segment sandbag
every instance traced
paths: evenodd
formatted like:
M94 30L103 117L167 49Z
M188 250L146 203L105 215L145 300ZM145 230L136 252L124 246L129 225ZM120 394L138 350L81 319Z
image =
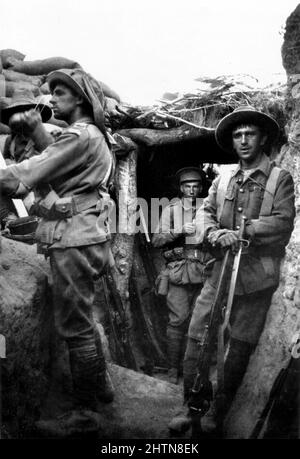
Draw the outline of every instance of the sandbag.
M47 82L44 83L44 84L40 86L40 90L42 94L47 95L51 94L50 93L50 89L49 86Z
M22 53L13 49L3 49L5 50L0 50L0 55L2 62L3 69L8 67L8 62L10 59L14 59L17 61L23 61L25 57L26 56Z
M75 68L81 68L79 64L76 62L63 57L50 57L52 58L41 59L43 60L25 61L21 62L13 58L8 59L8 65L12 70L30 75L40 75L47 74L55 70L58 70L64 68L72 69Z
M7 81L15 81L13 82L25 81L30 83L36 86L40 86L45 82L46 76L42 75L36 76L24 74L25 73L15 72L14 70L8 69L4 69L2 73Z
M107 85L101 81L99 81L100 86L101 84L102 90L105 96L116 100L118 102L122 101L121 100L120 96L113 90Z
M10 128L6 125L0 122L0 135L7 135L11 133L11 132Z
M16 82L10 81L6 81L5 88L5 93L6 97L11 97L15 90L21 90L23 89L28 90L32 92L34 96L38 96L40 93L39 87L28 82L22 81Z
M118 112L117 108L119 104L117 100L109 97L106 97L105 102L105 112L108 113L109 116L120 116L120 113Z

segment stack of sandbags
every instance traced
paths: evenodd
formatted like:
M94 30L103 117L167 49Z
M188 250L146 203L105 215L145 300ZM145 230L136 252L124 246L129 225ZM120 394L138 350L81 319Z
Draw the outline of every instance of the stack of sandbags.
M50 72L64 68L69 69L81 68L80 64L72 60L62 57L52 57L39 60L29 61L25 61L25 55L17 50L9 49L0 50L0 110L5 106L9 105L11 96L16 89L26 89L31 91L35 97L42 99L44 95L49 95L50 93L48 85L46 81L47 76ZM108 99L108 110L113 106L120 102L120 98L118 94L104 83L100 82L104 94ZM9 128L0 122L0 134L7 134L10 132ZM62 123L53 118L48 122L62 127Z
M80 65L76 62L63 57L52 57L41 60L29 61L23 60L25 59L25 55L16 50L10 49L0 50L0 110L11 103L10 99L14 92L22 89L31 91L36 98L42 95L41 87L44 85L48 73L61 68L80 68ZM10 130L8 126L0 123L0 134L9 134Z
M24 60L25 55L15 50L10 49L0 50L0 66L2 77L2 81L5 80L5 85L0 88L2 92L1 96L11 97L15 89L30 89L36 97L41 93L41 86L46 82L46 76L51 72L63 68L67 68L71 69L76 68L81 68L78 63L69 59L62 57L53 57L40 60L30 61Z

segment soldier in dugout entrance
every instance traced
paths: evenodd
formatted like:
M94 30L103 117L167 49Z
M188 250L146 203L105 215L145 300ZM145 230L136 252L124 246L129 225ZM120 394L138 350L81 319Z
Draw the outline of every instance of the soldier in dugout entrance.
M162 248L166 266L159 275L156 282L157 293L165 296L169 312L167 330L167 347L169 368L168 375L170 383L177 384L182 357L185 349L186 335L194 303L202 288L204 279L204 267L210 256L202 250L202 246L194 241L195 229L195 218L196 212L204 200L200 197L206 177L201 169L194 167L187 167L177 171L176 175L180 196L163 209L158 227L153 235L152 243L155 248Z

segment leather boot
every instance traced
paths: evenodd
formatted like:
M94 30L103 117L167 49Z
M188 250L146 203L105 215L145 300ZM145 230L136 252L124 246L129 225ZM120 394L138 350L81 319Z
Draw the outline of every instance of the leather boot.
M191 415L187 403L190 396L190 392L194 384L194 382L197 372L197 363L199 351L199 341L189 338L188 338L184 360L183 365L183 372L184 376L183 383L183 397L184 401L183 405L170 422L168 426L171 433L174 434L181 434L187 431L191 427L192 421Z
M192 421L187 403L186 405L185 403L171 420L168 425L168 429L169 429L171 434L174 435L181 435L188 431L191 426L192 422Z
M73 384L73 390L75 401L75 405L91 410L96 411L96 395L98 384L98 375L100 371L100 362L98 358L94 341L92 340L86 344L74 347L73 343L69 344L69 348L70 366Z
M168 374L169 382L174 384L178 384L179 365L181 353L181 349L183 334L181 330L169 326L167 329L168 350L169 368Z
M187 405L187 401L189 397L191 389L192 389L194 381L194 376L188 376L190 377L184 376L183 387L184 402L183 404L176 414L172 419L168 425L168 427L171 433L174 434L180 435L188 431L192 424L192 420L189 409Z

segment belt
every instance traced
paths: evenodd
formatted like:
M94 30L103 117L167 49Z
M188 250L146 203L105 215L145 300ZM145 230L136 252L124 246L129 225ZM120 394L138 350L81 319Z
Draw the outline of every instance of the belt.
M199 259L201 255L202 251L200 249L194 248L196 249L188 248L184 248L183 253L184 258L195 259Z
M97 190L93 190L93 191L89 193L85 193L78 195L68 196L61 198L57 199L54 204L46 218L50 219L62 219L69 218L80 213L85 210L98 205L102 198Z
M73 215L75 215L97 204L101 197L99 194L98 190L91 191L93 192L72 196L72 211Z
M200 249L194 248L195 249L180 247L178 247L168 251L164 251L163 255L166 261L169 262L178 260L189 259L195 259L200 260L201 254L203 255L203 254Z

